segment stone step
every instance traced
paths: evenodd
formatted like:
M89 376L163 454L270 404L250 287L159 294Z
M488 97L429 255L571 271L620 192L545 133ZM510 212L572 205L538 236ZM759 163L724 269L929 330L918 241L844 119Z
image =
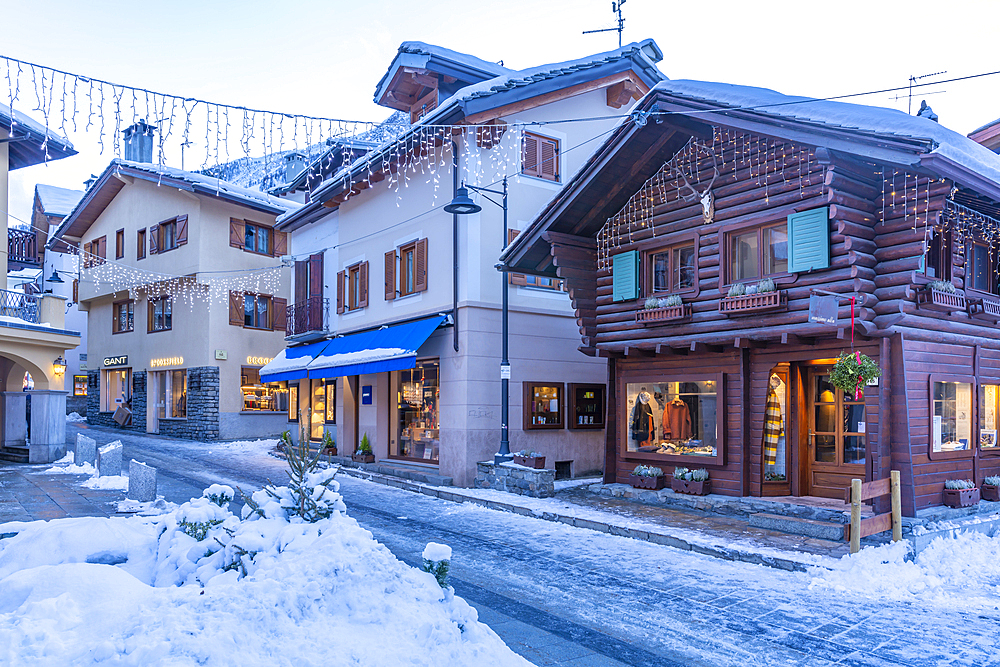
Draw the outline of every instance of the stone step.
M0 460L8 461L18 463L29 463L29 447L5 446L0 449Z
M756 513L748 515L748 521L751 526L760 528L832 541L844 541L844 524L765 513Z

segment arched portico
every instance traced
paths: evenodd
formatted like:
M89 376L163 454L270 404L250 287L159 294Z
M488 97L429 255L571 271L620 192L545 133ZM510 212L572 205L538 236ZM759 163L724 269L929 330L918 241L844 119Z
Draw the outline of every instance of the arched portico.
M0 443L6 453L15 455L21 461L26 454L29 462L38 463L50 462L64 456L66 449L66 393L63 389L63 377L55 373L53 362L66 350L47 345L39 345L37 340L5 338L0 349L0 398ZM29 392L22 390L25 371L30 374L34 382L34 388ZM28 424L28 400L31 396L30 427L30 439Z

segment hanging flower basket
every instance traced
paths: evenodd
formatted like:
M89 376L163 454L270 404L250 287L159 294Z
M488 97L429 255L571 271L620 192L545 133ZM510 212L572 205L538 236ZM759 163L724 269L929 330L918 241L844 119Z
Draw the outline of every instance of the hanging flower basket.
M880 376L882 372L878 365L869 357L859 352L849 353L842 352L837 362L830 372L830 380L832 384L843 391L846 396L853 396L855 400L862 400L864 396L864 388L868 382Z

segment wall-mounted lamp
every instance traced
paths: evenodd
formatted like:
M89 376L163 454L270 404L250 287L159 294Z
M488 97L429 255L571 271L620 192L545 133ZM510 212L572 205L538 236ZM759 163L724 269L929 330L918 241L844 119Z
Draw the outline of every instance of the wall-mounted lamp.
M67 364L65 360L60 355L53 363L53 371L57 376L61 376L65 373L67 368Z

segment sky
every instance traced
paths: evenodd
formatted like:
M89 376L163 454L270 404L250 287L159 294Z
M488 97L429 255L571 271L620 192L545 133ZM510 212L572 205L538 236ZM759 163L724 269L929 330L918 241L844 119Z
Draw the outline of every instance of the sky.
M238 1L175 0L170 3L127 3L108 0L6 0L3 13L6 28L0 47L1 55L104 80L181 96L280 112L379 122L392 112L373 103L373 91L404 40L424 41L519 69L568 60L617 48L618 33L581 34L585 30L614 26L610 0L507 0L503 3L330 0ZM788 94L823 97L905 86L911 76L947 72L926 82L1000 70L994 31L1000 3L959 0L951 2L846 0L830 4L783 2L626 0L624 43L652 37L665 53L659 69L669 78L717 81L770 88ZM100 173L114 156L108 149L101 155L96 134L79 131L69 136L80 155L12 172L10 180L10 224L29 219L34 186L43 183L81 190L88 175ZM964 135L1000 116L1000 74L924 88L914 94L913 113L925 98L944 124ZM853 102L907 110L905 91L854 98ZM39 119L27 96L15 107ZM170 166L180 167L178 151L167 155ZM0 80L0 101L8 98L7 82Z

